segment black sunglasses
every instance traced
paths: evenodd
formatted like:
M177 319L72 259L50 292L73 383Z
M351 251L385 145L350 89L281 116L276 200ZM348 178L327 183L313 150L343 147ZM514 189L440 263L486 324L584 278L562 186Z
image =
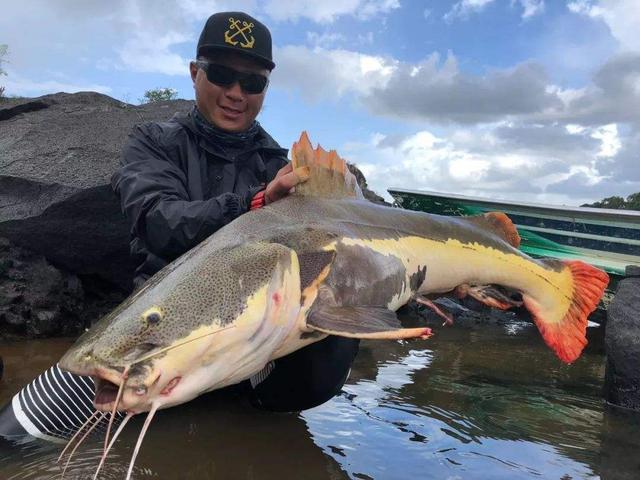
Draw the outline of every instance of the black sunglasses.
M229 67L223 65L201 61L195 61L196 65L205 71L208 81L219 86L228 87L238 82L242 90L248 94L259 94L264 91L268 84L268 79L266 76L254 73L240 72Z

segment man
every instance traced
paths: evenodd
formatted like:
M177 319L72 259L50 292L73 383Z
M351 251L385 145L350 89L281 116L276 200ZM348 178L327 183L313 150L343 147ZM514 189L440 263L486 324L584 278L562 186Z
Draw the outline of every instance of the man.
M286 153L262 128L255 119L261 109L267 89L270 72L275 66L272 60L270 33L265 26L250 16L237 12L213 14L208 20L198 42L197 60L190 63L190 72L196 96L196 106L188 116L174 118L170 122L145 124L135 128L124 151L122 168L113 176L112 185L121 198L123 209L131 223L133 237L132 252L140 262L135 281L137 287L162 267L250 208L255 208L286 195L299 181L287 160Z
M189 65L197 103L188 115L175 117L168 122L143 124L135 127L124 149L121 167L112 177L112 183L131 227L131 251L138 264L134 284L138 289L157 271L248 210L262 207L285 196L302 181L286 158L287 150L281 148L256 121L266 94L270 73L274 66L270 32L262 23L242 12L225 12L212 15L207 21L198 41L196 59ZM345 381L358 348L358 340L336 337L330 337L268 364L263 371L232 389L258 407L276 411L297 411L319 405L338 393ZM17 394L10 405L0 412L0 437L28 433L42 438L67 437L91 414L92 380L63 372L54 366ZM64 410L66 415L51 415Z

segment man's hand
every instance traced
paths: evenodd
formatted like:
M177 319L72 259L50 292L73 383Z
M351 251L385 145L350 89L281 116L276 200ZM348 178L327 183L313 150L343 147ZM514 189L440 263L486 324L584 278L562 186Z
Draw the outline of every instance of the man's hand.
M292 164L289 163L279 170L275 177L266 187L264 196L265 204L269 204L282 198L289 194L296 185L306 181L309 177L309 167L301 167L294 170Z

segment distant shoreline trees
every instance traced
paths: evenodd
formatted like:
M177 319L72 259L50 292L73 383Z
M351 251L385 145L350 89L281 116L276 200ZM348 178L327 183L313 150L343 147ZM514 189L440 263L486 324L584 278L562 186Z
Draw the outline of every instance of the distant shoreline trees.
M625 200L623 197L617 196L607 197L600 201L595 202L591 204L584 204L583 207L604 208L613 209L640 210L640 192L629 195Z
M140 99L140 103L149 103L163 101L174 100L177 96L178 91L172 88L165 87L167 88L158 88L147 90L144 94L144 98Z

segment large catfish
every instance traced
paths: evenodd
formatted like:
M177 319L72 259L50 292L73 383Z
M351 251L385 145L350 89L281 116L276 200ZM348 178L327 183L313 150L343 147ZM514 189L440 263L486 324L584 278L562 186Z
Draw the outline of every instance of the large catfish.
M609 279L605 273L580 261L532 260L517 249L519 238L514 226L503 213L459 219L381 206L365 201L355 180L335 151L313 150L305 133L292 149L293 170L309 177L292 195L239 217L156 274L146 285L88 331L63 357L59 366L74 373L96 377L96 410L122 410L132 414L154 410L184 403L205 392L240 382L259 372L270 361L331 335L373 339L392 339L430 336L429 328L402 328L394 311L417 296L435 308L428 298L449 292L469 293L491 305L505 308L517 303L527 307L548 346L566 363L577 359L585 345L587 317L598 304ZM518 292L518 300L504 294Z

